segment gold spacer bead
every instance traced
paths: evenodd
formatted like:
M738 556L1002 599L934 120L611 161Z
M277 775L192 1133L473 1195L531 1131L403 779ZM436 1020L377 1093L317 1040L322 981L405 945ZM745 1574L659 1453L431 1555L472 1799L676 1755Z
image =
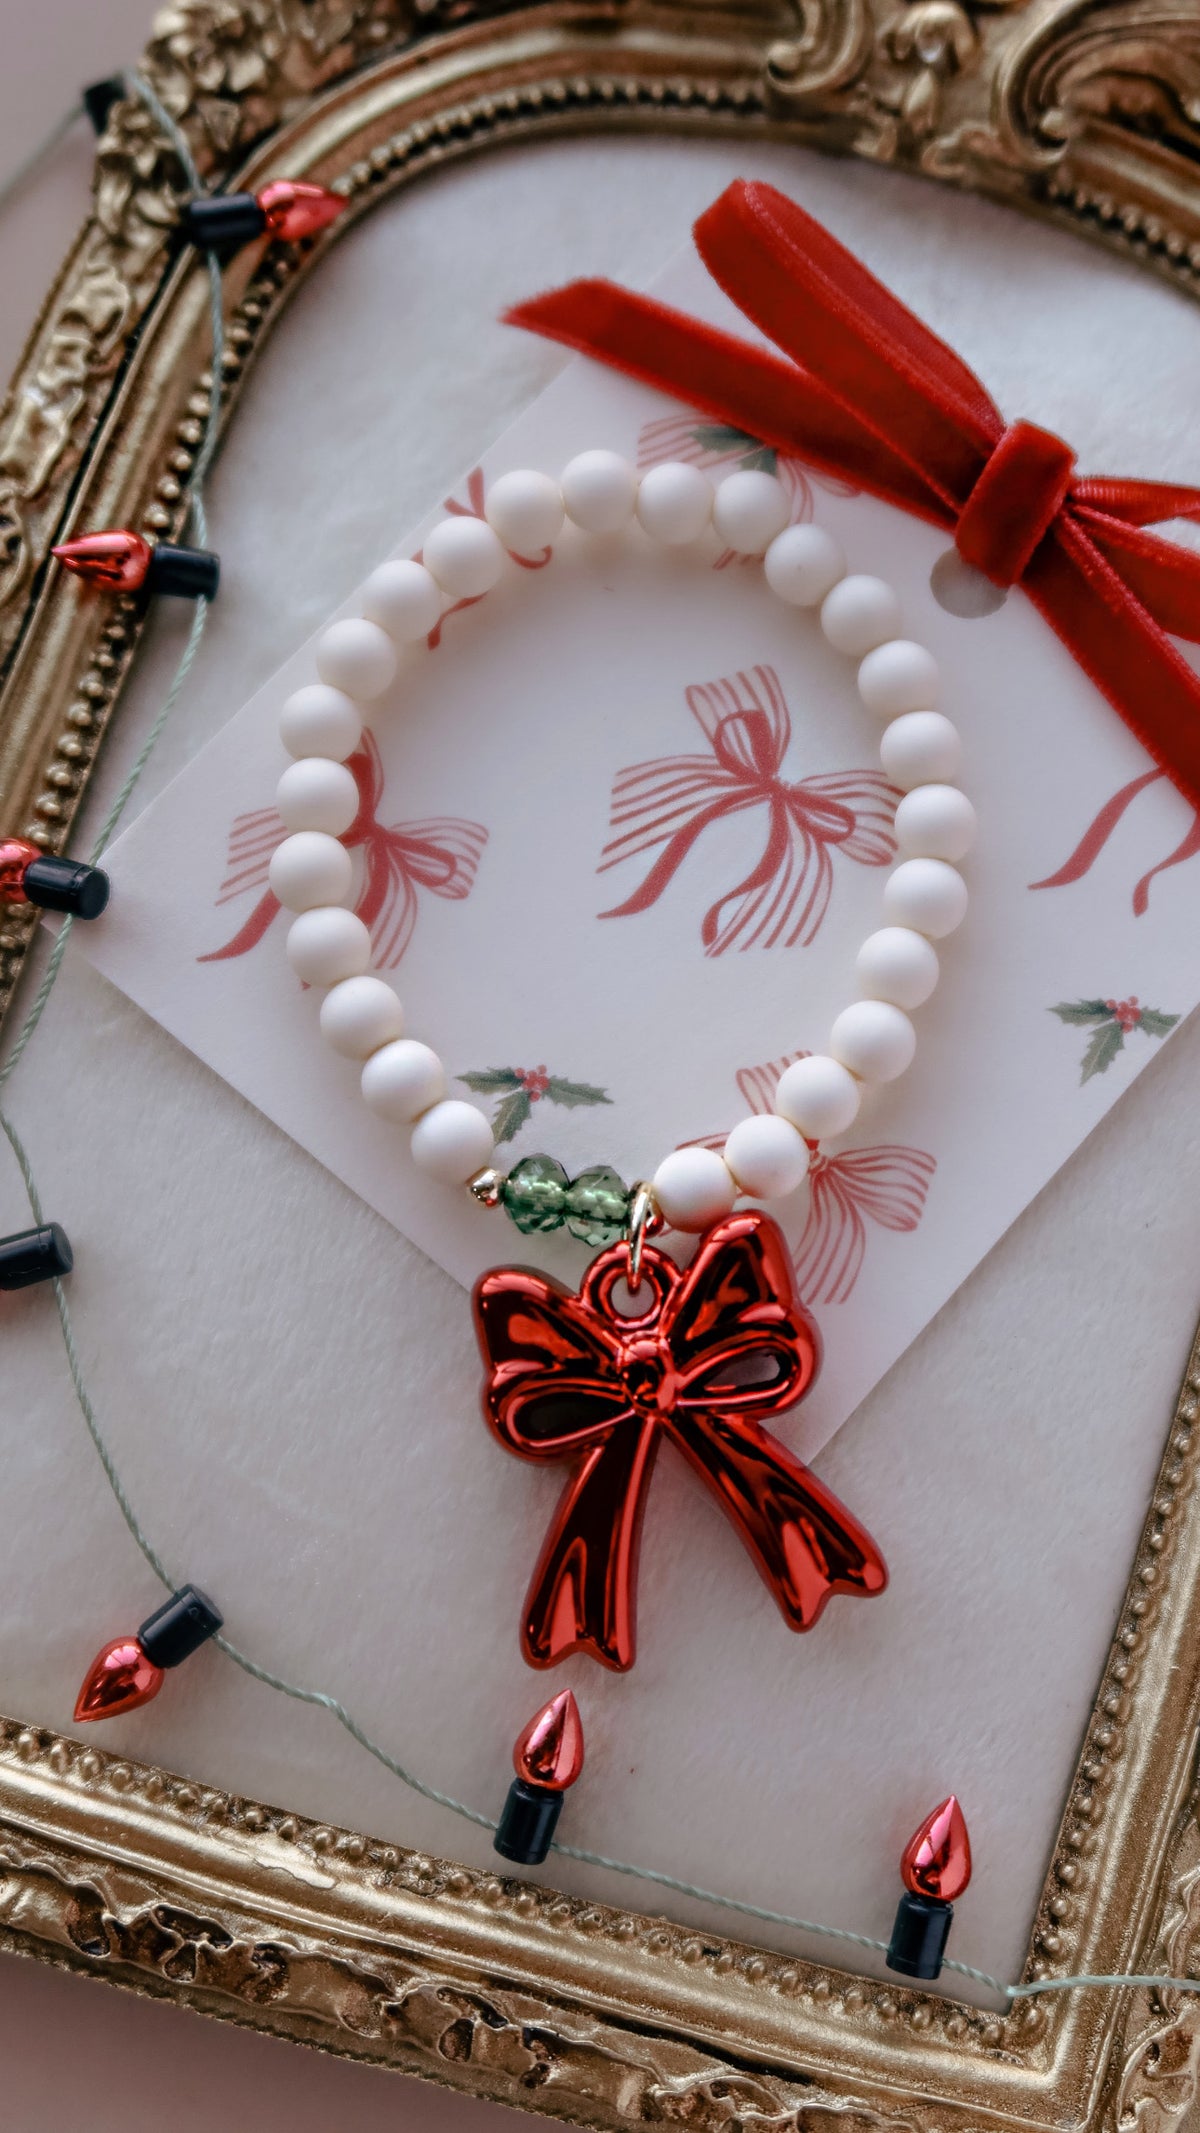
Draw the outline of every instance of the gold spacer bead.
M503 1187L507 1179L507 1174L491 1166L482 1169L467 1181L467 1189L481 1206L492 1208L500 1203Z

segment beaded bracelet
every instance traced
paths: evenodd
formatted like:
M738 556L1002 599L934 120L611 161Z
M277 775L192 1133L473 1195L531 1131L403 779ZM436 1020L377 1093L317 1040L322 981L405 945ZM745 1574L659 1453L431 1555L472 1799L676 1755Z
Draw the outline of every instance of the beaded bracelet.
M412 1158L425 1173L505 1208L519 1230L565 1227L592 1247L627 1234L633 1193L606 1164L572 1180L551 1156L526 1157L506 1177L491 1166L495 1147L488 1120L472 1103L448 1097L446 1067L429 1045L405 1035L402 1005L392 985L369 969L371 946L367 925L349 908L353 862L342 840L359 811L358 789L345 761L362 738L362 706L382 697L395 679L398 649L429 637L448 602L480 598L497 584L509 554L545 555L569 521L583 533L612 535L638 522L650 540L672 547L695 543L710 528L738 556L761 558L767 585L790 607L817 608L827 642L857 664L857 688L865 707L886 722L879 749L883 771L902 792L894 821L900 858L883 889L883 926L861 945L855 966L861 998L835 1017L826 1053L801 1058L779 1077L773 1114L748 1116L732 1129L721 1152L699 1145L671 1150L653 1171L648 1212L682 1231L702 1232L731 1211L738 1194L770 1202L802 1185L814 1145L845 1133L857 1115L864 1088L897 1079L913 1060L917 1035L909 1015L932 995L940 972L934 942L954 932L966 913L967 888L956 866L972 846L977 818L969 800L953 783L961 755L958 730L937 708L939 668L926 648L902 636L897 593L877 576L850 575L838 541L814 524L789 524L789 499L776 476L755 468L732 473L716 487L698 467L665 463L642 475L614 451L592 449L570 460L558 482L532 469L507 473L491 486L483 517L451 515L433 527L421 559L385 562L366 582L361 616L333 622L316 641L317 681L296 691L283 705L279 734L293 761L280 780L276 805L289 834L271 857L269 886L294 915L287 939L288 961L305 982L324 989L320 1030L335 1051L362 1062L362 1096L380 1117L410 1126Z

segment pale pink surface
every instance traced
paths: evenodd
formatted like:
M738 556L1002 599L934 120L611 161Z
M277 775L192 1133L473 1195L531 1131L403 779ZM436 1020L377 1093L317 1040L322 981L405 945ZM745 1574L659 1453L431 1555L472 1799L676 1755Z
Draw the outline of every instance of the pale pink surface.
M547 2123L367 2066L354 2065L132 1996L29 1962L0 1957L0 2085L5 2133L37 2133L87 2127L90 2133L156 2133L168 2121L174 2133L212 2133L213 2125L295 2133L322 2133L353 2128L353 2133L516 2133Z

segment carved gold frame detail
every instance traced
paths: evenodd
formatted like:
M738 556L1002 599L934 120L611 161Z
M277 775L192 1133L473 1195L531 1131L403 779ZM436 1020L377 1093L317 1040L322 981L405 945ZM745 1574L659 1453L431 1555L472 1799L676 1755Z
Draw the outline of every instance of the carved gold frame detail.
M1200 2109L1200 2000L1175 1992L1071 1993L1022 2002L1006 2015L716 1938L311 1823L0 1719L0 1944L272 2032L598 2128L674 2122L707 2133L980 2133L981 2126L1170 2133ZM256 186L272 175L312 176L346 191L351 205L336 231L432 166L503 141L592 128L654 128L781 138L864 156L1006 200L1119 249L1200 294L1200 8L1191 0L540 0L520 11L464 0L178 0L158 17L141 65L211 183ZM137 524L153 539L177 533L210 399L206 278L196 257L172 244L184 173L140 104L118 102L98 147L93 209L46 302L0 417L0 822L53 851L64 846L140 638L139 605L97 601L52 564L50 544L90 525ZM1196 1343L1033 1927L1025 1976L1200 1968L1200 1795L1194 1768L1200 1693L1200 1514L1195 1505L1200 1343ZM247 251L228 265L222 411L228 421L256 347L333 235L300 250ZM0 1011L13 996L32 933L11 908L0 932Z

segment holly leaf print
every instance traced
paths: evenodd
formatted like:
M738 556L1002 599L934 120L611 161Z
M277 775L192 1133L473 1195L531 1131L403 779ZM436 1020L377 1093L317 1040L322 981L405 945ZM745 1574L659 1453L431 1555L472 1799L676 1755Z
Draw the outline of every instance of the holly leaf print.
M1112 1020L1112 1012L1106 1001L1094 999L1059 1003L1048 1010L1060 1018L1065 1024L1084 1026Z
M1179 1015L1168 1015L1158 1010L1142 1009L1137 1026L1147 1036L1162 1038L1177 1025L1180 1019Z
M1095 1029L1084 1054L1081 1073L1081 1085L1097 1074L1107 1071L1123 1047L1124 1039L1120 1024L1111 1018Z
M778 455L775 449L733 426L713 423L697 425L693 432L696 443L705 451L717 455L738 454L741 465L745 468L775 473Z
M477 1070L461 1074L457 1078L476 1093L491 1093L499 1091L513 1091L524 1088L522 1078L516 1070L508 1068Z
M610 1104L612 1100L604 1089L597 1086L573 1082L562 1077L552 1076L547 1081L545 1095L555 1103L571 1108L589 1105Z
M492 1122L494 1138L497 1144L512 1141L531 1115L531 1100L529 1092L524 1086L519 1085L502 1098L495 1110Z

